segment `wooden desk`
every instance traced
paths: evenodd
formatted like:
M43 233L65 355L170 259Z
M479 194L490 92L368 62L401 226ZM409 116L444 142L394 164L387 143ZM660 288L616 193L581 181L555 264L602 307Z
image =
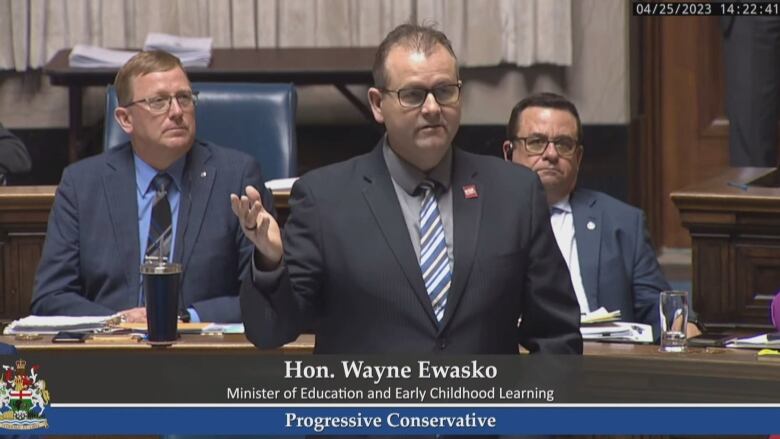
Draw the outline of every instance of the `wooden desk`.
M332 85L367 118L373 121L373 116L363 99L355 96L346 86L351 84L372 85L372 69L376 48L372 47L357 48L279 48L257 49L213 49L211 65L207 68L188 68L187 73L192 82L291 82L297 85ZM70 68L68 60L70 49L60 50L42 69L50 78L52 85L68 87L69 99L69 158L71 162L77 160L79 153L79 142L81 138L83 87L106 85L112 83L118 69Z
M660 353L656 345L644 345L586 342L584 369L586 382L581 382L591 395L606 402L718 402L725 403L748 402L777 402L780 385L780 360L758 360L755 350L708 348L690 348L689 352L681 354ZM117 351L157 354L202 354L206 356L225 354L252 355L259 353L310 354L314 346L314 335L306 334L277 350L259 351L240 334L219 336L184 335L181 340L169 348L159 349L140 342L115 343L51 344L51 335L35 341L20 341L11 336L0 336L0 342L15 344L21 355L42 354L53 351L66 352L88 352L95 353Z
M14 336L0 335L0 342L14 345L21 353L63 350L68 351L93 351L116 350L158 351L162 350L142 342L131 341L123 342L96 342L88 341L84 343L51 343L52 335L46 335L36 340L20 340ZM243 334L203 335L183 334L176 343L166 349L176 352L201 352L216 351L220 352L235 351L244 351L253 352L258 349L249 342ZM307 354L312 352L314 345L314 336L310 334L303 334L296 340L283 346L279 351L285 353Z
M689 348L688 352L679 354L660 353L657 345L641 344L584 342L584 353L585 357L643 362L639 369L651 370L655 368L678 373L686 372L692 375L712 375L724 377L734 376L736 365L736 376L743 378L764 376L775 378L780 384L780 361L759 360L756 354L758 350L714 348ZM9 335L0 335L0 342L15 345L17 349L23 352L62 350L96 350L115 349L124 350L131 349L142 350L154 349L150 345L139 342L113 343L51 343L52 335L42 335L38 340L21 340ZM179 341L167 349L175 351L184 351L257 350L243 334L205 335L183 334ZM315 336L311 334L302 334L294 341L279 349L282 353L313 353Z
M662 354L657 351L658 346L585 342L585 354L589 359L601 360L592 364L587 385L600 389L600 395L608 395L612 404L619 402L636 402L637 397L650 399L664 396L677 400L689 396L692 403L714 399L719 402L777 402L778 394L772 392L780 383L780 362L757 360L755 351L718 349L711 351L696 348L685 354ZM215 373L223 374L209 381L222 383L234 376L233 366L240 366L244 361L235 362L237 355L220 355L225 354L251 355L257 353L305 354L312 351L314 336L306 335L276 351L258 351L241 335L230 335L223 338L204 337L201 341L195 336L185 336L181 343L167 349L153 349L147 346L136 344L129 346L53 345L46 340L31 342L18 342L7 336L0 336L0 341L15 343L22 357L29 360L35 355L57 350L74 354L59 356L65 358L83 357L74 353L82 351L93 358L107 354L113 349L121 349L143 363L153 359L197 352L203 354L202 359L225 359L224 367L212 370L201 364L193 364L194 373L202 377ZM45 377L50 383L63 374L49 363L41 363L44 367ZM747 387L754 387L766 384L766 391L761 394L750 393ZM672 381L667 377L675 377L685 379L688 386L678 387L679 380ZM74 378L73 368L65 371L70 382L81 382ZM590 439L616 437L603 435L585 436ZM62 387L56 401L62 401ZM167 371L165 377L177 372ZM634 436L639 439L649 436ZM149 375L137 374L143 378ZM569 438L576 436L559 436Z
M774 293L780 289L780 190L778 176L772 168L730 168L711 179L672 193L671 198L679 210L683 225L689 230L692 239L693 273L693 303L703 322L712 327L738 327L765 331L771 327L769 305Z
M0 186L0 286L2 293L0 297L0 320L12 320L28 315L33 291L35 274L41 255L47 227L49 212L53 203L57 186ZM273 196L280 224L283 224L289 212L288 200L290 191L274 191Z
M0 283L3 293L0 297L0 319L8 320L18 318L28 314L34 285L34 278L44 243L49 212L53 202L56 186L19 186L17 187L0 187Z
M594 361L585 363L588 388L605 400L617 402L744 403L770 402L776 404L780 394L780 360L758 359L756 350L713 348L689 348L689 352L679 354L658 352L658 345L609 344L589 342L585 344L585 355Z

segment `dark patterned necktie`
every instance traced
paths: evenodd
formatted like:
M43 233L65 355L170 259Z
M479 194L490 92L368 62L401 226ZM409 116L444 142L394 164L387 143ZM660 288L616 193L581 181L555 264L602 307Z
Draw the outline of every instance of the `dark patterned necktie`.
M171 182L171 178L167 173L162 173L155 176L153 180L153 185L156 190L155 198L153 204L149 230L146 254L147 258L152 257L156 259L160 256L170 263L170 255L172 232L171 210L167 195L168 189Z

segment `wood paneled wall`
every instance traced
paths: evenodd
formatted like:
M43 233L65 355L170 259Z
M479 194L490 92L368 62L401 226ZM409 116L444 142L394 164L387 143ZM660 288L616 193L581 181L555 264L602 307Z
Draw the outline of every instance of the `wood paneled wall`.
M724 77L720 28L717 17L643 17L633 19L632 25L639 27L639 74L634 76L639 79L638 115L634 125L639 132L640 144L636 156L638 173L634 181L638 188L640 205L647 213L651 233L657 245L668 247L690 247L690 239L687 232L681 225L680 217L668 195L673 191L713 176L728 165L728 121L725 116Z

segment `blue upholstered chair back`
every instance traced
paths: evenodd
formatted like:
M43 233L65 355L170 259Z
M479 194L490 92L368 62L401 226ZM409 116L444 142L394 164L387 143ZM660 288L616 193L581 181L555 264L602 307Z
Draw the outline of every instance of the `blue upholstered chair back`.
M295 117L297 102L297 95L293 84L229 83L192 83L193 90L200 91L196 112L197 128L196 137L227 147L238 149L255 157L260 164L264 178L269 179L293 177L297 175L297 149L295 127ZM129 138L120 127L113 116L117 103L116 93L113 86L109 86L106 95L106 119L104 135L104 150L127 142Z

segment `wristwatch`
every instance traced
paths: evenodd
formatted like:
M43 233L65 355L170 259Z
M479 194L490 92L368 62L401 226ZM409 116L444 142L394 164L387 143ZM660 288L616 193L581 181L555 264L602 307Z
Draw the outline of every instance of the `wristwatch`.
M180 311L178 316L180 321L184 323L189 323L191 319L190 312L186 309Z

